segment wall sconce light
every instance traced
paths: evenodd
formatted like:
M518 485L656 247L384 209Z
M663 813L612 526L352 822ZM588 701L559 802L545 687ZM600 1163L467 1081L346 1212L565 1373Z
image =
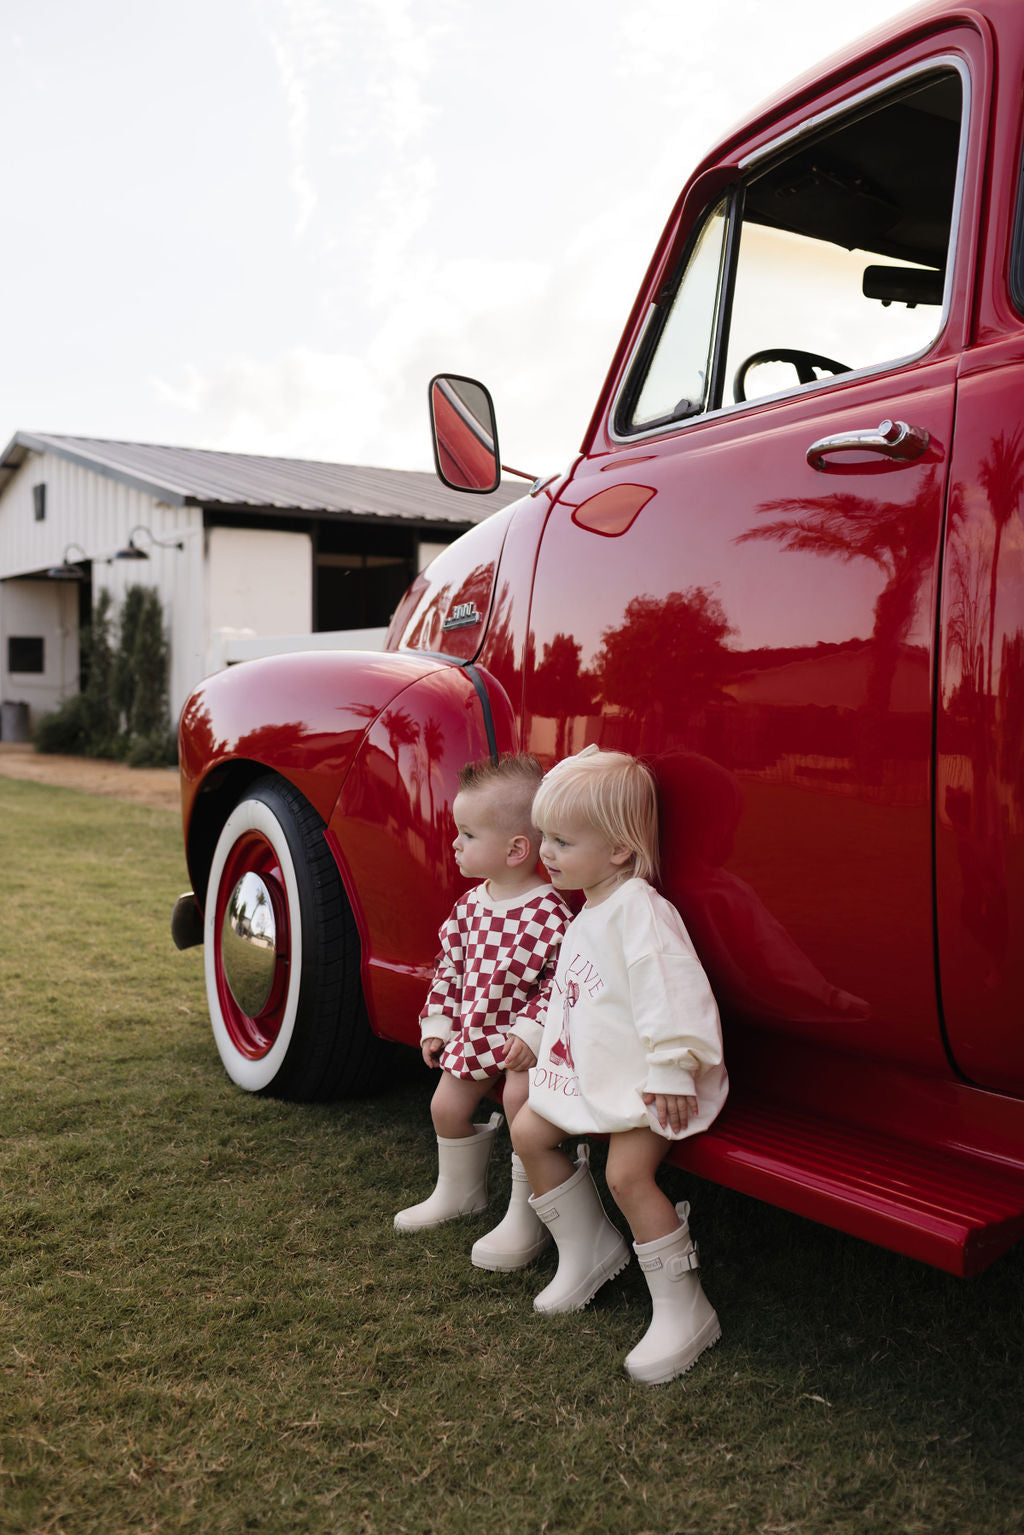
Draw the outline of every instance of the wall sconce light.
M52 580L74 582L80 582L86 580L86 571L82 568L83 564L88 562L89 558L82 546L76 543L70 543L65 547L62 558L62 564L50 567L46 572L46 577ZM73 562L68 558L74 549L79 550L80 560Z
M169 539L161 539L155 536L149 528L141 524L133 528L129 535L127 544L116 552L112 559L119 560L148 560L150 556L145 549L139 547L135 540L136 534L145 534L152 545L162 548L174 548L180 551L184 550L184 541Z

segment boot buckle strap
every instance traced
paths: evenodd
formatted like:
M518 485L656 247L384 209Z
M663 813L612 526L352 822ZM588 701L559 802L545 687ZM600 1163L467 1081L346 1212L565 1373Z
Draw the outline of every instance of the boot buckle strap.
M695 1245L693 1250L687 1254L677 1255L669 1259L666 1265L666 1271L672 1278L679 1278L687 1273L698 1270L700 1266L698 1253Z
M695 1243L689 1252L671 1256L665 1261L657 1254L639 1259L641 1271L647 1273L663 1270L670 1278L679 1278L689 1272L696 1271L700 1266L697 1246Z

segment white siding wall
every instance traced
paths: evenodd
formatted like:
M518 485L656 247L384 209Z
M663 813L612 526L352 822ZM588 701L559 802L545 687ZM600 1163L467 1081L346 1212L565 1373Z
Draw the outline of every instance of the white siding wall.
M107 587L118 605L128 585L138 583L157 587L172 640L170 699L174 719L190 689L204 675L206 644L203 628L203 537L201 509L169 506L146 494L53 455L30 454L7 488L0 503L0 617L2 633L40 633L38 628L11 630L8 612L14 600L8 579L41 572L61 562L66 546L74 542L92 561L93 597ZM111 561L135 526L147 528L157 537L183 541L184 550L156 548L141 534L136 542L151 555L147 561ZM73 587L43 581L18 584L38 606L41 621L52 622L54 592L71 590L72 597L59 599L74 606ZM54 685L58 698L77 689L78 673L77 644L63 649L63 675ZM34 520L32 486L46 483L46 517L41 523ZM3 700L28 698L20 682L0 673ZM18 623L28 622L24 609L20 608ZM6 640L1 664L6 667ZM67 622L63 608L59 622Z
M10 581L4 584L0 610L0 701L28 704L30 721L55 708L69 694L77 691L79 663L78 628L78 587L73 583ZM12 636L42 638L44 646L44 669L42 673L10 672L8 668L8 639Z
M0 497L0 702L29 702L32 722L78 688L77 585L45 580L45 570L62 562L66 546L74 543L69 558L85 556L92 562L93 602L105 587L118 607L129 584L153 585L159 593L171 642L170 704L173 722L190 691L203 677L235 658L234 649L260 654L295 648L303 636L312 636L314 578L312 541L307 533L259 529L203 528L201 509L172 506L58 456L31 453ZM46 672L41 676L6 675L8 634L45 637ZM136 542L150 555L146 561L116 561L111 558L138 525L159 538L184 542L183 550L156 547L141 533ZM313 638L313 645L343 644L380 645L384 631ZM35 522L32 489L38 483L46 484L46 520ZM424 543L420 551L423 564L443 546Z
M311 539L307 533L215 527L207 530L208 605L205 625L209 646L204 670L209 672L223 665L224 643L233 637L307 635L312 632L313 551Z
M420 541L418 547L418 568L421 572L442 552L447 548L449 544Z

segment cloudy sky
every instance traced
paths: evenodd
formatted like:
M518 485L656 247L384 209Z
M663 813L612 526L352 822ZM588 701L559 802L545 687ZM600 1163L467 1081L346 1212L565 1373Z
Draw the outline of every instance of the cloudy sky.
M5 151L3 368L0 372L0 447L21 429L429 469L425 383L439 368L479 375L493 388L506 461L538 474L564 466L577 446L656 238L690 169L720 134L758 102L829 52L906 9L892 0L631 0L262 0L175 0L174 7L123 0L7 0L0 126Z

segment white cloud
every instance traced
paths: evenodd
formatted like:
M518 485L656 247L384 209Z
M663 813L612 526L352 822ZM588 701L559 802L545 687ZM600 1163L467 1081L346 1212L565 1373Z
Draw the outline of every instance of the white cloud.
M19 425L428 468L425 382L439 368L480 374L494 390L507 455L527 468L558 467L578 445L656 239L685 178L716 135L793 71L894 8L885 0L862 0L855 15L808 0L723 0L715 7L680 6L676 0L554 5L545 0L486 6L470 0L178 0L170 34L160 11L125 0L91 0L88 17L70 4L56 40L33 0L12 0L19 47L0 115L20 142L11 169L22 234L8 249L12 292L0 410ZM62 116L40 114L35 93L40 71Z
M291 162L291 184L296 207L295 237L303 236L319 203L311 161L311 110L318 97L318 74L336 68L343 48L344 28L341 11L319 0L258 0L256 14L272 50L287 107L288 138Z
M171 407L191 417L189 440L199 446L225 451L248 452L366 463L365 455L380 438L379 423L388 416L387 392L372 367L361 357L325 354L298 346L275 358L240 356L223 359L214 367L191 366L178 384L154 378L153 387Z
M270 41L281 77L283 90L288 107L288 130L291 164L290 182L296 206L295 237L300 238L308 226L317 205L317 193L308 167L307 149L309 114L309 96L287 46L279 36L271 31Z

